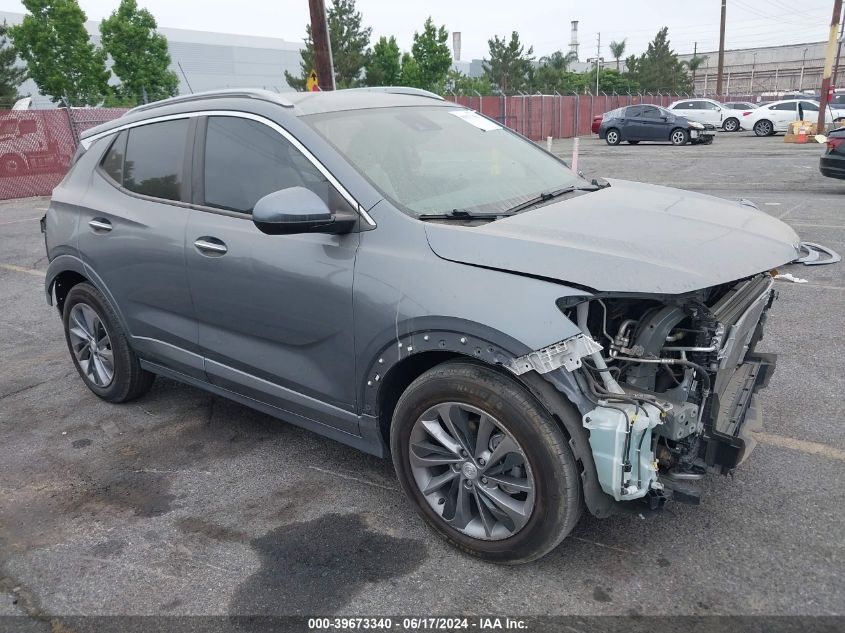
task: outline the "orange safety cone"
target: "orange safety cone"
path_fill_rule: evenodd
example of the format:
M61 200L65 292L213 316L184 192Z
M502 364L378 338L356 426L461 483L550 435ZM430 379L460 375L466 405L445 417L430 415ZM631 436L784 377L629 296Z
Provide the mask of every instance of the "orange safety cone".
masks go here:
M802 121L798 131L797 139L797 143L801 143L802 144L807 142L807 129L805 125Z

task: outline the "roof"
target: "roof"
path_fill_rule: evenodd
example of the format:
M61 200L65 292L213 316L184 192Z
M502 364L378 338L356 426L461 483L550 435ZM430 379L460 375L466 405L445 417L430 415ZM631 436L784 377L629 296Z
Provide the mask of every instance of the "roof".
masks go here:
M133 108L120 117L85 131L80 136L84 139L101 135L113 129L160 115L177 115L203 108L205 103L214 108L217 101L229 109L237 109L238 100L255 100L277 105L294 116L306 116L312 114L352 110L402 106L444 105L456 106L436 94L415 88L399 87L377 87L321 92L295 93L279 93L266 90L249 88L216 90L173 97Z

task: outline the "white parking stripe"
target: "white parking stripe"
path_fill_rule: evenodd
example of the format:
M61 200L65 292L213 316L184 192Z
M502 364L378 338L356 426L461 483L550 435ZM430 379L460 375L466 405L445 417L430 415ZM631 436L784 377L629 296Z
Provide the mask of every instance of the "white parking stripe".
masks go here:
M763 432L753 433L754 438L760 443L798 451L803 453L816 455L840 461L845 461L845 451L833 447L829 445L792 438Z
M38 270L14 265L10 264L4 264L0 263L0 269L3 269L15 272L23 273L41 277L46 277L46 272Z

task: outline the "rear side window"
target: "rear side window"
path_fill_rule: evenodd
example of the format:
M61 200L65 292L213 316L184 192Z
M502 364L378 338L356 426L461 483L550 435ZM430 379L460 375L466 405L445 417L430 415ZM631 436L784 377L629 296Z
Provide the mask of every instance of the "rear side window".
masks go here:
M204 206L250 214L259 199L273 192L296 186L308 188L321 197L334 212L349 207L321 172L286 139L274 129L260 122L236 117L209 117L206 130L204 173Z
M185 151L189 122L186 118L134 127L129 130L122 176L122 184L128 190L136 193L163 199L177 201L184 200L183 192Z
M630 118L640 116L642 112L642 106L632 106L627 108L626 116Z
M792 101L782 103L773 105L768 109L774 110L783 111L796 110L796 102Z
M122 185L123 181L123 172L125 155L126 143L128 132L124 130L115 139L102 161L101 165L105 173L114 181L118 184Z

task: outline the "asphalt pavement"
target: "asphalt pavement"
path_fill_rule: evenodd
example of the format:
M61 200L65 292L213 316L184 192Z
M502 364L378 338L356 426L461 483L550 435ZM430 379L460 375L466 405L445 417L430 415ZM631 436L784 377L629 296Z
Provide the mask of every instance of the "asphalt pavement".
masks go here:
M780 283L761 350L780 354L778 369L763 397L766 429L755 452L733 476L707 478L700 507L673 504L659 517L617 516L601 521L586 515L569 538L540 562L515 568L485 564L456 552L426 528L400 492L390 464L205 392L161 378L141 400L117 407L100 401L84 387L69 359L57 312L45 303L42 276L47 264L38 223L47 199L0 202L0 615L27 615L31 624L53 628L69 615L163 615L345 614L352 615L519 614L845 615L845 433L843 429L845 276L844 265L786 268L807 284ZM822 178L817 169L820 146L784 144L783 138L720 133L712 146L628 145L609 147L594 137L580 140L579 168L587 175L644 181L754 202L764 211L791 224L804 240L820 242L845 254L845 182ZM572 140L556 142L553 150L569 159Z

